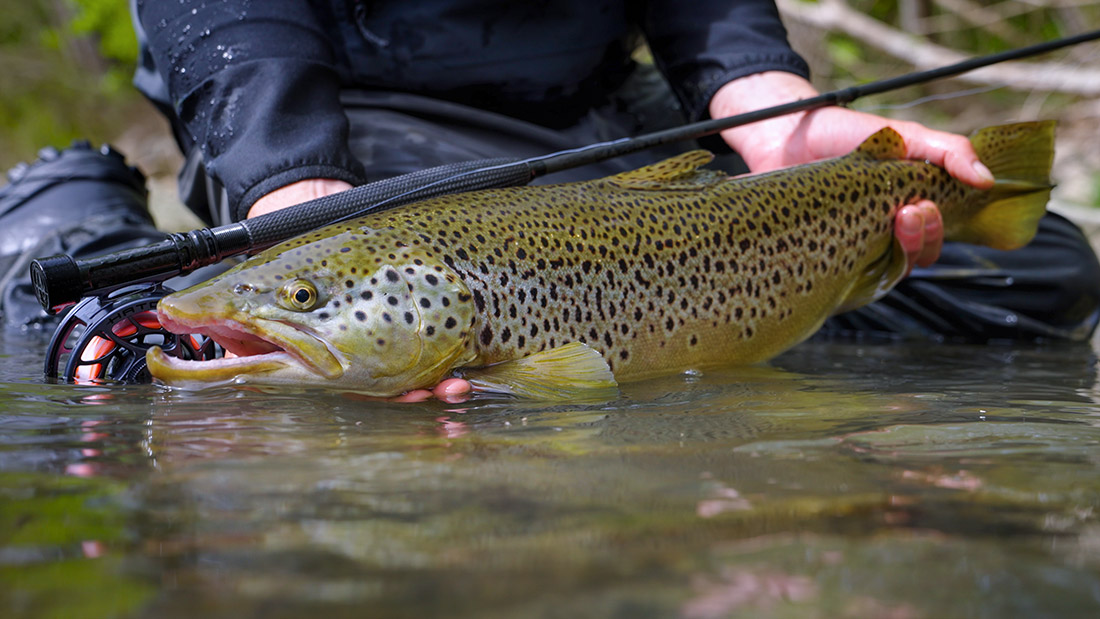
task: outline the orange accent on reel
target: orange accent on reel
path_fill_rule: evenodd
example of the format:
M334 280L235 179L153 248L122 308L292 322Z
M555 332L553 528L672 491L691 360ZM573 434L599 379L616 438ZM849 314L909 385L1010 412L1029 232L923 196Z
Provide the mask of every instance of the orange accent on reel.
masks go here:
M159 330L161 326L155 311L146 311L134 315L127 320L115 324L111 330L117 337L125 339L134 335L139 331L134 322L148 329ZM88 344L81 353L80 360L89 361L100 358L108 354L116 348L117 344L110 339L97 336L90 339ZM74 378L77 383L88 383L101 378L104 368L102 363L80 365L75 369Z

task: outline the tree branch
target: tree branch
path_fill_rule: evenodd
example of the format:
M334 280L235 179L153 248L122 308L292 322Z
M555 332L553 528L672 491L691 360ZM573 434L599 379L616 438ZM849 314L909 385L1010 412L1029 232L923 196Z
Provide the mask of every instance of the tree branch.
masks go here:
M910 63L917 69L924 70L963 61L967 56L891 27L852 9L840 0L822 0L814 4L793 0L777 0L776 4L785 18L818 28L843 32L892 56ZM1100 96L1100 70L1089 67L1048 62L1012 62L986 67L954 78L977 84L1003 86L1018 90L1057 92L1090 96Z

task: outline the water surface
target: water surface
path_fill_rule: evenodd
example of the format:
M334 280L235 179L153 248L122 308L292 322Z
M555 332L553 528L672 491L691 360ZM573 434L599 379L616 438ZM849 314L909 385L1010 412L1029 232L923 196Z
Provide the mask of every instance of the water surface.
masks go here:
M82 386L46 383L39 374L44 340L8 332L0 346L0 617L425 617L993 617L1100 616L1100 394L1094 350L1088 346L989 346L814 343L803 345L767 366L674 377L625 387L615 400L555 404L483 397L461 405L381 403L324 391L220 389L196 393L149 385Z

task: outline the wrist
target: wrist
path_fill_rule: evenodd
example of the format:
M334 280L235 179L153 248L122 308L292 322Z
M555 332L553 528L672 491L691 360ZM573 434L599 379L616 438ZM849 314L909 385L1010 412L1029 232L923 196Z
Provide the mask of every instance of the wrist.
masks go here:
M350 183L340 180L332 179L304 179L279 188L268 193L259 199L250 207L247 217L251 218L279 210L321 197L344 191L353 187Z
M718 90L710 102L708 108L712 118L722 118L750 112L781 104L817 96L818 92L809 81L795 74L777 71L771 71L751 75L731 81ZM723 131L721 135L728 144L745 158L751 169L756 170L753 164L753 155L759 153L772 157L790 147L789 140L794 135L808 112L797 112Z

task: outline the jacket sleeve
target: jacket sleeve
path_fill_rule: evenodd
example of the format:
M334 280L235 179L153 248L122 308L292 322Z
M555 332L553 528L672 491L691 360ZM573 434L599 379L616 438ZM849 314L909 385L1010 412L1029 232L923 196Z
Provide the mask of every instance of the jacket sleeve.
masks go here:
M167 85L171 105L189 136L202 150L207 172L224 185L238 220L258 198L279 187L308 178L334 178L356 184L363 182L365 172L348 148L348 122L339 101L340 83L332 40L308 2L297 0L229 0L211 3L155 1L138 2L137 17L145 31L153 62Z
M673 0L651 0L647 5L641 24L658 66L670 82L690 121L707 118L709 101L721 86L735 79L756 73L775 70L789 72L808 78L809 72L806 62L790 48L777 8L772 0L699 0L689 3Z

